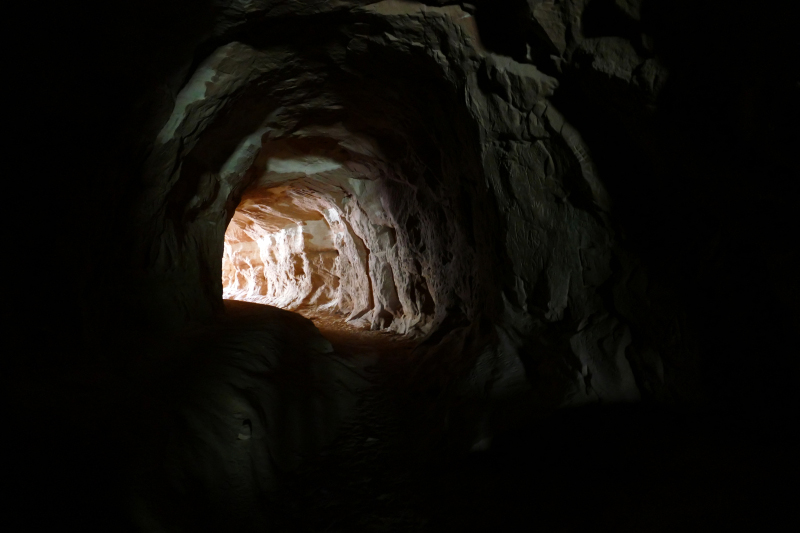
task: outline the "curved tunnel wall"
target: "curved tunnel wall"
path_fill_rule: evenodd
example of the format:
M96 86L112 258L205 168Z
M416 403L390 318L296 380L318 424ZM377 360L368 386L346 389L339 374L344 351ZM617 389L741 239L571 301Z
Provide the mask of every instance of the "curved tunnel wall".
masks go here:
M452 351L461 352L463 374L482 356L493 370L475 381L509 382L501 387L531 387L544 405L638 398L644 382L653 391L664 387L664 363L656 350L645 346L633 349L629 325L600 290L610 282L616 240L605 215L610 203L582 139L548 100L559 84L532 65L484 51L480 45L472 16L455 5L442 8L384 2L358 10L337 29L320 34L314 43L266 47L257 40L224 44L201 62L177 98L173 113L159 134L145 173L153 184L136 213L161 236L150 238L153 277L172 280L172 307L190 311L184 319L200 318L220 306L222 289L219 279L224 228L244 190L256 180L269 180L269 145L300 137L315 142L304 130L340 127L353 136L364 135L374 139L373 154L353 163L368 194L361 199L352 185L321 193L345 217L351 249L345 256L369 276L369 290L362 279L341 284L339 303L351 319L363 317L376 329L390 324L403 334L423 319L419 303L429 295L435 305L429 333L445 325ZM470 335L477 336L471 349L457 348ZM481 320L489 320L490 328L477 329ZM336 135L313 133L322 140ZM342 201L355 198L348 209Z
M475 19L486 50L532 64L558 79L561 87L550 98L586 138L615 203L610 212L618 240L635 253L621 256L612 276L614 289L601 291L632 328L631 360L635 374L658 378L662 358L664 379L685 398L703 386L723 405L783 397L795 364L785 357L797 322L795 277L796 241L787 245L777 227L790 227L796 163L791 157L797 112L794 32L781 30L788 22L777 2L755 12L736 6L722 11L712 2L618 2L572 0L560 2L476 2ZM63 38L46 70L22 69L38 81L31 91L43 121L57 117L73 131L91 132L89 137L69 136L24 161L46 160L51 167L82 169L75 179L59 180L46 176L36 182L41 208L60 213L65 227L50 245L61 260L57 282L40 285L44 299L57 303L64 320L41 354L54 369L71 369L80 353L81 364L131 359L138 349L107 350L121 338L141 339L180 329L190 317L210 317L219 306L216 268L198 268L223 250L181 251L171 229L165 231L152 216L164 208L164 191L172 188L171 169L144 173L145 161L164 149L155 140L171 115L177 95L199 65L217 48L235 40L270 47L327 47L322 36L363 17L350 9L370 2L264 2L144 2L104 16L102 25L65 11L76 30L62 35L63 26L50 28ZM451 118L439 106L458 108L463 96L456 92L431 104L431 114L459 124L470 122L463 116ZM25 317L37 311L27 289L13 283L9 291L27 304L18 324L27 329ZM390 57L426 56L427 39L413 39ZM28 265L31 279L51 279L50 263ZM256 98L249 114L257 123L272 104ZM190 179L175 188L174 197L194 192ZM20 130L39 135L35 121L26 121ZM503 257L501 239L492 239L494 256ZM339 42L342 50L357 31L353 26ZM664 400L671 396L650 387L648 394ZM150 201L132 202L148 187ZM759 385L749 388L755 361ZM386 61L376 59L377 69L394 70ZM427 24L433 17L420 15L412 24ZM225 141L237 146L242 137L238 133ZM502 269L491 273L510 284ZM691 337L697 335L702 346L693 349ZM39 253L31 240L27 256ZM169 213L181 225L177 207ZM465 167L481 168L477 158ZM84 66L76 73L74 57ZM184 161L185 177L193 163ZM446 58L451 48L439 47Z

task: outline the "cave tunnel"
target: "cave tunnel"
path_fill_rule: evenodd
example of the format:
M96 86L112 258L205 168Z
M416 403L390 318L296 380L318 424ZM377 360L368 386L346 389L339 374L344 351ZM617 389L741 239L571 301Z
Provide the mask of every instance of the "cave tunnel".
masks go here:
M226 231L222 272L224 298L261 303L299 312L310 317L328 317L373 330L388 330L401 335L420 335L431 328L435 305L422 269L422 262L429 263L422 251L426 248L421 231L398 240L396 226L405 228L418 223L417 212L401 217L402 212L394 206L416 191L405 181L390 189L385 182L395 176L385 160L378 159L380 152L374 141L356 137L340 124L332 127L299 130L288 140L269 141L262 153L263 163L257 172L262 173L245 191ZM398 212L394 217L387 212L390 208Z
M9 529L155 532L632 531L774 529L795 523L797 348L800 246L792 222L798 192L797 125L800 121L800 42L782 3L722 8L709 1L611 0L404 1L149 0L115 7L49 10L39 32L57 45L11 58L30 116L18 126L22 143L12 172L7 244L15 275L6 282L7 349L4 375L14 506Z

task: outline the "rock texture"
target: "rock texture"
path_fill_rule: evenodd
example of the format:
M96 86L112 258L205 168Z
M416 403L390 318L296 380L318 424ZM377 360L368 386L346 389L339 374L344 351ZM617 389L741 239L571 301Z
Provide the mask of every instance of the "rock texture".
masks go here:
M446 323L448 345L479 334L478 346L462 358L467 369L481 356L492 369L488 376L474 377L478 390L507 379L525 389L530 385L545 405L638 399L640 393L627 351L632 340L628 324L598 290L610 281L616 240L606 215L611 204L581 137L550 101L559 83L531 64L485 51L478 42L472 15L457 6L433 7L415 3L385 1L352 10L352 21L339 28L317 27L318 37L310 42L270 47L252 30L209 54L182 90L148 160L146 174L153 185L134 212L155 231L166 233L156 241L150 272L163 278L180 271L174 302L209 300L192 310L214 309L222 286L205 281L221 269L219 252L224 225L241 197L240 212L233 219L226 250L228 293L292 308L311 302L332 307L353 319L401 333L432 331ZM663 363L650 347L650 359L637 362L650 389L661 390ZM595 63L614 77L624 61L600 55ZM237 259L244 246L259 247L256 262ZM484 318L492 326L482 333L473 331ZM315 242L327 229L333 237Z
M307 321L271 309L264 331L232 332L210 357L209 374L189 372L191 363L165 348L183 332L228 320L223 296L295 309L311 306L337 313L349 323L417 338L415 379L421 388L452 399L448 420L465 420L464 449L484 443L494 430L555 409L586 404L636 402L780 407L793 401L794 334L798 326L797 237L788 234L797 190L796 121L798 114L797 41L778 9L723 10L703 2L644 0L375 1L367 0L216 0L196 3L177 0L125 6L126 12L88 27L79 44L55 46L57 59L27 62L57 68L30 89L49 110L26 126L37 152L24 158L17 203L48 222L37 235L57 235L44 262L38 239L20 256L29 261L35 293L19 283L26 317L38 317L40 301L57 306L52 325L30 319L24 334L39 346L13 364L34 377L78 372L135 376L170 364L197 378L179 418L190 421L178 448L198 450L199 462L165 453L169 464L151 483L174 488L190 472L200 493L234 485L242 499L208 498L210 516L239 517L239 503L274 491L277 472L294 446L321 447L350 410L343 391L334 413L270 381L273 369L298 354L325 392L350 383ZM323 431L283 432L270 422L278 410L322 419ZM252 439L238 439L235 414L247 410ZM164 525L166 513L145 503L154 524ZM42 148L42 124L59 124ZM254 481L244 464L252 460L260 477ZM278 460L266 459L265 447L274 447Z
M673 369L665 362L663 350L642 338L634 343L631 320L619 310L614 298L623 290L626 302L638 302L637 295L619 287L631 274L631 261L620 248L608 214L612 204L584 141L552 102L560 82L524 59L489 52L481 45L472 14L458 6L439 7L387 0L340 12L337 19L295 20L299 34L271 35L268 13L262 22L219 30L224 41L197 64L155 139L143 172L147 187L132 209L147 273L144 292L157 285L158 312L179 320L198 320L220 308L224 275L226 295L293 309L307 304L334 309L350 322L422 337L420 375L486 411L475 419L474 442L484 441L492 426L558 407L595 402L637 401L643 393L668 398ZM626 42L584 39L571 21L553 46L568 41L567 51L590 62L591 73L614 83L630 84L641 60ZM692 380L690 369L674 379Z
M391 171L374 141L356 137L340 124L331 127L302 129L281 141L269 141L261 157L265 163L258 170L261 174L248 188L226 232L226 246L223 258L224 297L264 303L290 309L309 306L319 311L329 310L340 314L351 323L368 325L374 329L387 329L402 334L422 334L431 328L435 306L416 258L405 241L397 242L396 224L386 214L386 193L381 194L380 181L392 175Z
M133 205L137 243L147 271L142 292L157 295L157 312L178 321L199 320L221 307L224 277L226 295L293 309L307 304L335 310L350 322L422 337L420 375L485 412L479 416L454 411L452 416L475 423L473 441L479 447L494 426L560 406L639 400L643 388L668 395L662 354L644 341L634 347L630 325L606 293L614 286L614 261L623 264L616 275L629 275L607 215L611 203L582 138L551 102L560 82L530 63L488 51L481 45L472 14L458 6L438 7L388 0L350 9L339 23L320 18L307 31L275 43L267 22L221 33L226 41L196 65L155 138L143 171L147 187ZM625 78L627 64L611 52L597 52L600 73ZM195 406L198 435L217 434L204 406ZM217 499L222 514L237 515L234 500ZM239 473L220 474L236 485Z

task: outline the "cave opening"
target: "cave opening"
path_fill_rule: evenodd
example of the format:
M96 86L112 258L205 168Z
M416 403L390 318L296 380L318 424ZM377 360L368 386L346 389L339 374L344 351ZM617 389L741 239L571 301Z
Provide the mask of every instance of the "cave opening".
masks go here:
M436 307L421 265L428 260L416 216L412 214L412 233L402 228L399 241L396 203L414 204L403 195L415 194L405 181L393 188L385 183L397 172L383 154L377 142L368 136L354 134L341 124L325 127L305 127L280 140L265 140L263 150L250 168L251 182L242 193L225 232L222 265L223 298L270 305L297 312L322 324L337 320L345 327L383 331L415 338L423 336L433 329Z
M397 220L390 214L391 200L383 181L392 171L373 138L350 133L341 123L327 128L304 128L283 139L266 141L261 154L249 171L255 176L242 194L226 230L222 264L223 295L225 299L248 301L295 311L324 323L336 318L351 327L387 331L413 337L422 335L430 330L435 313L435 304L422 274L419 251L400 248L408 245L407 240L397 240ZM408 257L415 271L407 272Z
M298 210L288 213L279 209L298 196L305 197L309 190L277 187L265 191L271 198L254 199L249 195L237 209L226 231L223 261L223 295L227 299L257 302L288 309L297 309L303 306L312 306L323 311L335 305L339 276L334 273L339 254L334 246L335 230L330 226L340 220L335 209L322 207L322 211L308 211ZM277 196L288 197L288 202L277 203ZM276 206L281 215L272 215Z

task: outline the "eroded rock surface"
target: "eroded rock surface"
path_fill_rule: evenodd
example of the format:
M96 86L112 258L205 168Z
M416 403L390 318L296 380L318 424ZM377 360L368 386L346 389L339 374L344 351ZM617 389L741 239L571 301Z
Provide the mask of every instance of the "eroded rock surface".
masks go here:
M443 431L459 438L458 451L485 450L495 430L562 407L627 402L679 403L703 400L700 378L715 384L718 401L778 405L789 395L797 361L784 356L797 324L796 250L775 227L791 227L791 195L771 178L798 174L791 141L774 125L794 126L790 113L771 103L771 76L783 76L779 101L797 101L796 73L783 73L779 50L788 50L781 32L748 41L749 19L725 39L692 39L704 33L689 3L639 0L400 1L224 0L202 3L163 2L145 30L118 37L126 45L98 53L109 36L86 37L98 65L134 58L109 73L109 94L94 115L124 114L115 120L98 119L76 172L91 176L65 179L52 211L81 220L64 228L57 282L45 284L64 308L58 320L77 325L65 341L42 325L35 334L65 369L80 364L125 376L162 364L187 371L189 387L170 413L187 424L173 447L163 447L167 465L157 463L149 498L165 487L193 486L222 523L265 523L257 504L280 487L278 471L298 465L290 449L314 450L338 431L350 412L350 392L325 396L346 381L315 330L289 311L265 310L259 326L235 328L195 354L205 365L192 375L192 357L164 349L182 331L238 318L224 305L223 296L298 310L314 309L354 326L417 340L408 382L440 402ZM297 380L270 382L283 365L295 367ZM166 524L168 512L145 503L153 524ZM59 82L68 86L79 54L68 54L69 64ZM47 263L28 279L51 280L54 268ZM94 74L87 93L104 88L104 75ZM713 8L702 24L723 28ZM138 53L152 29L160 38ZM766 8L751 13L762 22L771 16ZM53 99L63 108L82 109L69 100ZM78 132L81 121L63 121ZM81 200L71 208L62 197Z
M474 426L467 447L487 440L491 427L567 405L638 400L644 388L650 395L670 396L663 353L644 338L634 343L630 324L608 293L629 275L632 262L620 248L607 214L612 204L584 140L551 102L560 82L524 59L495 54L481 46L472 14L455 5L440 7L387 0L348 10L338 26L320 18L304 37L275 43L254 27L235 31L196 67L155 141L144 172L150 186L135 209L151 259L147 272L160 281L160 301L174 302L189 320L219 307L222 295L294 309L309 305L332 311L354 324L417 336L421 382L467 400L471 414L452 414ZM639 58L622 45L584 39L571 21L564 54L593 54L592 72L630 83ZM177 274L182 283L166 283Z
M176 184L174 189L154 188L143 205L170 204L184 214L159 221L175 239L187 257L205 256L197 276L211 276L221 265L206 243L221 241L221 221L233 218L225 251L227 294L290 308L314 303L376 328L425 334L449 321L460 322L455 336L466 337L482 316L493 324L472 358L489 349L501 369L506 358L525 362L528 378L556 387L541 400L554 405L603 399L636 399L640 394L626 352L632 339L626 322L597 292L611 277L616 238L605 215L611 203L582 140L550 101L559 82L530 64L486 51L478 42L471 14L458 7L384 1L351 11L352 25L343 29L319 28L328 44L263 45L249 34L219 48L206 59L177 98L175 109L160 134L147 168L152 180ZM626 79L621 58L596 61L600 72ZM657 391L662 378L648 369L647 386ZM182 200L174 192L193 182L197 187ZM652 348L646 368L659 364ZM556 335L547 349L537 339ZM158 254L172 266L174 254ZM233 217L232 208L241 196L239 211ZM153 272L169 271L155 263Z
M227 230L223 269L224 297L264 303L290 309L306 306L339 314L351 323L407 334L426 332L432 324L434 304L416 257L406 241L397 242L396 222L388 219L386 205L388 199L379 184L392 173L373 140L355 137L340 124L332 127L300 130L284 141L269 143L262 176L250 185Z

